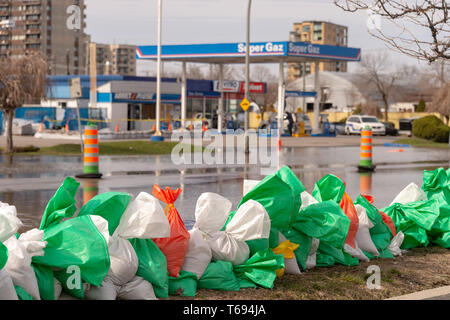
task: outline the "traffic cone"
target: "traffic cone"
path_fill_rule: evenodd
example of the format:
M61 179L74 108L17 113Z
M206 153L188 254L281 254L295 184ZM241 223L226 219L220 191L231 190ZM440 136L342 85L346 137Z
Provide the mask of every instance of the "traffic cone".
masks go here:
M65 127L65 131L68 132L69 132L69 121L67 121Z
M117 123L115 128L115 132L117 132L118 134L119 130L119 123Z
M172 131L172 125L170 121L169 123L168 130L171 131Z
M280 150L282 146L282 144L281 137L279 137L278 140L277 145Z
M204 132L208 130L207 125L206 127L203 123L202 127L202 131Z
M154 124L152 128L152 131L156 131L156 124Z
M189 127L189 131L190 129L192 132L193 128L193 124L192 123Z

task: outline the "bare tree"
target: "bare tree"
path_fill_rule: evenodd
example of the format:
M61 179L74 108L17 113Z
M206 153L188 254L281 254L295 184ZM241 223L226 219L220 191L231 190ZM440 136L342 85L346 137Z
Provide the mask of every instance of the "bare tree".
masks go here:
M396 83L401 77L404 71L397 67L397 71L390 68L392 65L387 54L383 52L381 53L371 54L365 55L362 59L357 72L357 81L364 87L365 85L365 94L367 98L370 98L370 93L372 89L382 102L385 110L385 120L388 121L388 114L389 104L395 92L396 87Z
M390 26L369 28L369 33L375 37L382 40L390 47L400 52L419 59L431 62L441 59L450 60L450 14L449 16L450 2L447 0L418 0L414 1L408 0L333 0L336 5L346 11L350 12L365 11L369 13L370 18L379 17L390 24Z
M447 126L449 122L450 112L450 83L446 83L436 92L431 103L427 108L431 111L439 112L440 114L446 118Z
M223 79L226 80L232 80L234 79L236 75L236 71L233 66L224 64L223 67ZM216 64L211 64L210 67L207 78L210 80L218 80L220 76L220 65Z
M250 77L251 81L260 82L265 82L267 86L266 94L254 94L250 93L249 97L251 101L254 101L260 108L261 115L261 119L264 120L264 114L269 108L273 108L278 96L278 86L276 82L277 78L271 73L270 69L262 65L258 65L251 69L251 73Z
M39 103L41 99L45 97L46 91L46 81L47 65L45 60L40 53L34 53L17 58L8 57L0 59L0 107L3 111L6 117L7 126L6 127L6 153L13 153L13 145L12 128L15 109L21 107L25 104L30 103Z

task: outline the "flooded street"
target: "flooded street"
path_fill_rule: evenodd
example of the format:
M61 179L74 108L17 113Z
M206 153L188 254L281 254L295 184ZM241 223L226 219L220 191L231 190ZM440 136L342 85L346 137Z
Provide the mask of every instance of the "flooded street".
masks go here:
M79 180L81 184L77 196L77 207L81 208L84 202L99 193L110 191L126 192L135 196L142 191L151 193L154 184L175 188L180 187L183 191L175 204L188 229L193 225L195 205L198 197L204 192L216 192L231 200L235 208L241 199L244 178L259 180L284 165L290 165L310 193L314 187L314 183L326 174L331 173L336 175L346 182L348 193L354 200L361 192L371 194L375 199L375 205L379 208L389 205L397 193L409 183L414 182L421 187L423 170L432 170L438 167L449 167L449 151L440 149L404 148L402 153L396 148L374 147L374 164L378 166L374 174L360 174L357 170L359 159L359 147L306 147L304 148L283 148L279 155L276 149L278 163L274 167L250 165L173 165L170 155L158 156L100 156L100 172L104 174L101 180ZM74 176L82 172L82 162L80 157L34 156L20 156L8 157L3 154L0 158L0 200L16 206L20 218L25 224L23 231L38 226L43 212L49 200L66 176Z

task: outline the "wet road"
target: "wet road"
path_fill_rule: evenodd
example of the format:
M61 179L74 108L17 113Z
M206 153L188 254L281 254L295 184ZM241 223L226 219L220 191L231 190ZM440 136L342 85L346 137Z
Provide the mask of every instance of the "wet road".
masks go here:
M261 179L283 165L290 165L310 193L313 189L314 183L326 174L333 173L345 181L349 195L354 199L362 192L371 194L375 199L375 205L380 208L388 205L400 190L412 181L421 186L423 170L432 170L438 167L449 167L449 151L437 149L405 148L403 152L396 152L399 148L374 147L374 162L377 166L376 172L371 175L358 174L357 167L359 160L359 147L307 147L303 148L283 148L280 153L273 149L272 166L234 164L236 165L174 165L170 155L160 156L100 156L100 170L104 176L100 181L83 180L77 195L77 205L80 209L84 201L98 193L110 191L128 192L134 196L143 191L151 193L153 184L158 184L162 187L169 186L173 188L181 187L183 191L175 204L188 228L193 225L195 204L200 194L204 192L216 192L230 199L235 208L241 199L243 179ZM0 159L0 201L15 205L21 218L25 225L23 231L38 226L43 212L47 203L66 176L72 176L82 172L82 163L80 157L31 156L19 156L9 157L2 155Z

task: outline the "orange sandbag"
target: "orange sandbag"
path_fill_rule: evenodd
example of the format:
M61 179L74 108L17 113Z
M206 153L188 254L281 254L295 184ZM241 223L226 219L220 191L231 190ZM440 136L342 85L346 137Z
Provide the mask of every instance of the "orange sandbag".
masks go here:
M351 221L350 226L347 237L345 243L351 246L351 247L356 248L355 241L355 237L358 230L359 224L359 220L357 212L353 202L346 192L344 192L344 194L340 203L340 206L344 212Z
M382 217L383 222L388 226L391 231L393 235L393 237L395 237L397 233L396 230L395 225L391 217L390 217L385 213L379 210L378 210L380 213ZM362 195L370 202L368 203L373 204L374 200L374 198L370 196L366 195Z
M155 184L153 188L153 195L158 199L166 203L165 212L170 225L170 237L166 238L162 238L152 239L165 256L167 261L167 267L170 277L178 277L188 249L190 236L177 210L174 206L174 203L178 197L182 190L180 188L173 190L168 187L164 190Z

